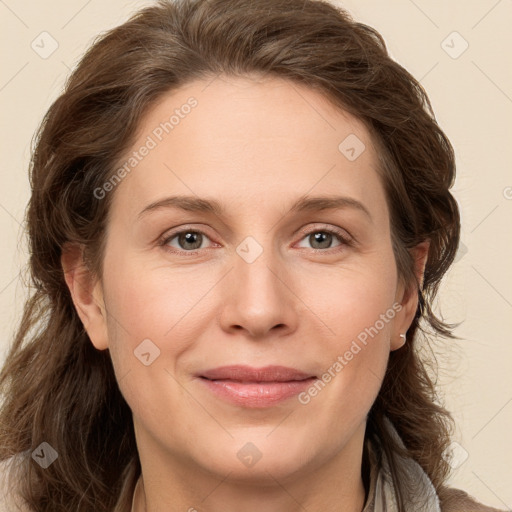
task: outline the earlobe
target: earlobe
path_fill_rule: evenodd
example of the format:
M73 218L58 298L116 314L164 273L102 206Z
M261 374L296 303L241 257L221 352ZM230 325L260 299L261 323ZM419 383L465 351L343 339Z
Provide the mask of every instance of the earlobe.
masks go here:
M406 333L400 333L398 339L392 339L391 342L391 351L397 350L406 344Z
M75 244L67 243L63 248L61 256L61 264L64 273L64 277L72 298L76 310L93 345L99 350L103 350L108 348L108 340L105 309L103 297L103 293L100 281L95 278L85 262L83 256L83 246Z
M428 253L430 242L427 240L414 247L411 251L414 263L414 270L416 281L399 288L403 288L396 299L401 305L400 312L396 315L393 330L391 334L390 347L391 351L401 348L406 342L406 334L409 328L412 323L418 307L419 298L418 293L423 287L425 269L428 257Z

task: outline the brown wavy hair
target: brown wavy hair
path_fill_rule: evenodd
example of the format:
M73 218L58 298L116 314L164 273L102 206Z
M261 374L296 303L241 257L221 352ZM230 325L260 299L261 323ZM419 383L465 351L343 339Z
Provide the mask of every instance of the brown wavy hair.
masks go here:
M430 477L442 500L448 466L443 457L453 426L450 414L437 403L431 363L418 355L418 343L429 336L453 337L452 327L434 315L432 305L442 277L454 259L459 241L460 224L457 204L450 192L455 173L454 150L437 123L429 100L420 83L388 55L384 40L375 29L353 20L343 9L321 0L162 0L97 38L70 76L64 90L47 112L34 140L30 170L31 195L25 216L30 250L27 284L31 292L0 377L0 390L3 396L0 412L0 461L16 455L21 460L17 475L23 499L37 512L111 512L127 480L141 474L130 409L117 386L109 351L95 350L76 312L61 268L61 254L66 242L82 244L92 273L101 277L106 225L113 192L100 201L92 193L113 175L118 161L134 140L142 116L165 94L196 79L255 74L279 77L317 90L337 108L344 109L363 121L377 144L391 220L393 248L400 278L417 289L419 305L404 347L392 352L381 389L368 417L366 438L380 441L390 460L395 481L399 478L392 459L401 451L384 429L384 417L390 418L404 442L407 454L418 462ZM415 280L410 249L427 239L431 242L422 286ZM59 458L43 471L31 458L31 452L44 440L57 450Z

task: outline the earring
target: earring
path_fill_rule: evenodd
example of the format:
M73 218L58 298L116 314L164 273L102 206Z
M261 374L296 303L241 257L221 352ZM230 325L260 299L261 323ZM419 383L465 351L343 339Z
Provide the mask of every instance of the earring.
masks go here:
M400 336L402 339L405 344L406 338L406 334L404 333L402 334L400 334Z

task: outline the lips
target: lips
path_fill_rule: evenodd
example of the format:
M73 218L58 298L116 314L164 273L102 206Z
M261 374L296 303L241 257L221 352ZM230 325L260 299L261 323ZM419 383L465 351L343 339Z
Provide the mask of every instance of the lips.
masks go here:
M242 382L283 382L304 380L316 376L298 370L293 368L281 366L273 365L260 368L255 368L244 365L233 365L214 368L203 372L199 375L210 380L232 380Z
M263 408L276 405L302 392L316 380L316 376L292 368L281 366L269 366L261 368L255 368L243 365L235 365L215 368L202 372L199 376L200 380L213 395L239 407L254 408Z

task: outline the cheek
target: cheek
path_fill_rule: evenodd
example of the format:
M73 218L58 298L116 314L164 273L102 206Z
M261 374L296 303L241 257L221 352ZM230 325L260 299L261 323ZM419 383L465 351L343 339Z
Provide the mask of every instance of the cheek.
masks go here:
M340 448L347 440L347 435L356 430L365 419L377 396L387 367L390 345L389 340L392 321L395 311L388 297L363 293L360 297L355 293L340 299L336 314L329 321L336 335L320 339L323 365L323 373L319 376L319 380L298 397L300 403L304 405L306 416L315 418L315 422L322 425L327 438L338 440Z
M213 284L211 276L204 279L197 275L194 279L184 273L147 267L127 258L108 268L105 264L105 283L109 341L109 348L119 387L128 404L137 416L145 418L145 423L156 427L163 424L179 432L187 418L171 413L181 408L193 410L197 407L185 389L176 382L182 382L181 375L177 374L176 366L182 355L193 347L200 336L201 324L195 321L201 313L201 299ZM203 283L196 286L190 286L190 283Z
M109 294L104 298L107 304L113 336L111 341L119 351L124 344L132 350L145 339L151 339L162 351L179 353L193 336L186 335L197 322L190 322L203 312L201 300L217 281L207 269L180 268L176 270L162 267L153 268L141 262L127 259L110 268L110 278L104 285Z
M177 416L170 413L181 408L196 410L197 406L185 389L188 366L180 364L184 359L183 355L193 353L201 339L205 338L205 328L209 323L214 311L209 293L220 279L205 266L201 269L191 265L187 268L172 269L167 266L152 266L135 258L124 258L105 260L105 301L107 308L109 347L114 368L121 392L136 415L145 417L148 424L159 425L163 422L179 430L183 425L176 424Z
M396 281L397 276L394 267L394 260L383 251L381 260L365 267L346 269L331 274L328 278L311 275L303 282L302 295L307 303L314 305L314 312L324 327L325 334L317 337L317 351L323 364L323 373L319 382L303 396L303 403L309 403L319 410L314 413L322 414L321 410L328 402L330 409L329 414L347 421L347 415L356 418L367 412L376 397L385 373L390 349L390 338L394 321L401 306L395 303Z
M379 260L362 265L341 266L328 272L320 270L314 273L304 272L301 278L301 286L297 292L315 315L324 328L325 334L322 338L336 351L347 349L351 341L357 339L364 343L369 328L373 334L372 338L378 336L380 340L388 338L396 313L394 306L396 292L397 276L392 255L382 251Z

